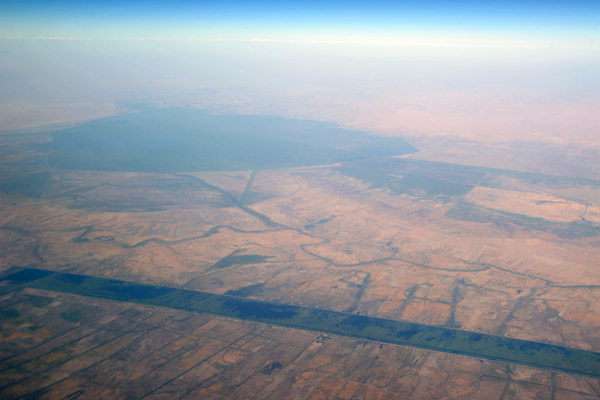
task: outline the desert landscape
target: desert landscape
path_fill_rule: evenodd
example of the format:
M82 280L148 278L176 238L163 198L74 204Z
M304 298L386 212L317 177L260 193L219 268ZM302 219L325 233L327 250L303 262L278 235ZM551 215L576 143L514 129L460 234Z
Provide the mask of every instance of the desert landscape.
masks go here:
M600 397L600 273L600 182L593 173L580 176L541 173L523 163L509 169L443 159L427 142L378 137L305 120L195 115L197 111L149 108L46 132L0 134L2 180L0 184L0 302L2 306L0 354L0 398L249 398L363 398L591 399ZM250 138L265 155L256 159L239 152L233 141L211 153L216 162L179 152L179 157L164 155L159 131L141 147L112 149L95 130L146 123L147 114L210 119L213 128L233 122L261 128ZM291 144L269 141L268 130L283 126L292 131L295 123L319 136L308 156L276 157ZM65 138L76 138L79 154L72 153ZM595 157L579 159L594 171ZM491 344L462 344L462 337ZM351 138L341 146L338 137Z

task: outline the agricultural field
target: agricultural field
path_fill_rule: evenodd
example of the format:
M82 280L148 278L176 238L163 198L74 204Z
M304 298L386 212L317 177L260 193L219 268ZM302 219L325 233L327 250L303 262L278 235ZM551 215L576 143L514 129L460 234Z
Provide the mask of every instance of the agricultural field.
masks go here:
M246 398L249 392L257 398L562 398L587 399L600 398L600 270L600 181L595 179L418 158L421 150L400 138L386 138L315 121L253 116L218 115L187 109L141 107L131 112L49 132L0 135L0 325L0 398L87 398L110 397L151 398ZM301 141L298 132L310 132Z

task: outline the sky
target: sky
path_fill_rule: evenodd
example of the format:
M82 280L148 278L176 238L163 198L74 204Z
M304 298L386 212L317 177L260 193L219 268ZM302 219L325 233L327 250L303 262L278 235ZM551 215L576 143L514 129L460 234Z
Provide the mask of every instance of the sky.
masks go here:
M369 40L404 37L424 39L450 36L473 39L474 35L506 39L525 36L540 40L572 38L578 40L596 40L600 29L600 0L558 1L554 0L456 1L433 0L411 1L327 1L180 1L105 1L5 0L0 3L0 38L62 38L103 40L128 39L229 40Z
M37 125L87 119L98 115L98 109L111 113L122 104L133 101L196 107L229 112L253 113L324 120L387 135L449 135L479 139L530 138L565 142L584 141L600 145L600 123L596 111L600 103L600 0L411 1L156 1L60 1L2 0L0 8L0 130L16 130Z

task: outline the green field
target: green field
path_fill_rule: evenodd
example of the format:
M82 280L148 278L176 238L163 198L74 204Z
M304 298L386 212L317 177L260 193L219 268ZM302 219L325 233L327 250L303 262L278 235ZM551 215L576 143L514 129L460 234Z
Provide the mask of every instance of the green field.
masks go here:
M215 314L228 317L332 334L465 355L586 375L600 378L600 353L529 341L401 321L390 320L327 310L266 302L225 295L218 295L181 289L150 285L65 273L58 273L30 268L15 272L1 279L9 286L3 290L16 290L23 286L101 298L172 308L194 312ZM75 314L64 318L79 317Z
M493 224L497 226L504 226L511 224L533 230L537 230L546 232L550 232L564 239L575 239L583 237L592 237L600 235L600 227L596 224L586 221L582 221L562 222L552 221L520 214L517 214L476 205L460 200L453 208L448 211L446 215L450 218L467 221Z

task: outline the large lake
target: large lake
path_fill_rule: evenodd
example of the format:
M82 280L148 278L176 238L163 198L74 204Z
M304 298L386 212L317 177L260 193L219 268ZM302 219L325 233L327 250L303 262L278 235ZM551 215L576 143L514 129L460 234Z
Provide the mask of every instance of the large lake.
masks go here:
M95 120L77 126L52 133L53 141L51 146L50 165L56 168L93 170L165 172L272 169L327 164L375 156L393 156L417 151L414 147L401 138L381 137L364 132L344 129L333 124L315 121L265 116L231 115L217 115L198 110L179 108L142 108L139 112Z

